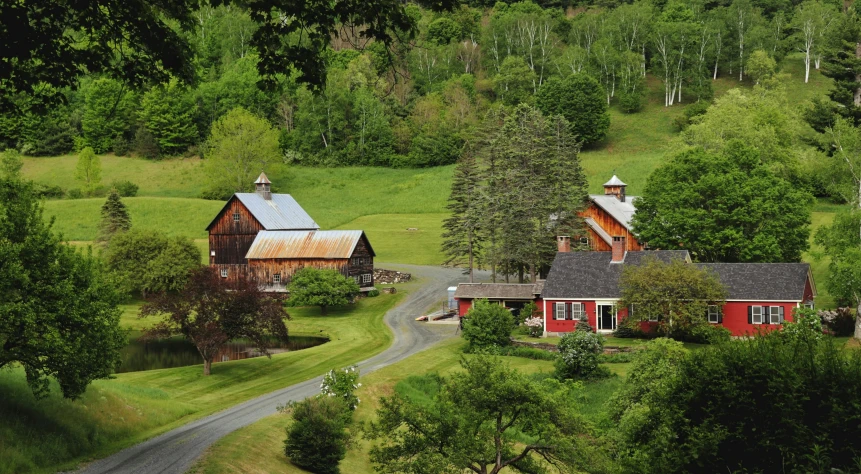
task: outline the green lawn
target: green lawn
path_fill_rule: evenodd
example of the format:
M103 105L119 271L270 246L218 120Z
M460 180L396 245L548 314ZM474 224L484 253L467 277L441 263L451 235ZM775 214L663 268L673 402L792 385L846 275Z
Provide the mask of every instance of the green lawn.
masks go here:
M383 324L383 315L400 301L414 284L403 286L398 294L362 299L356 307L334 309L325 317L319 316L319 308L289 308L293 320L287 323L292 334L328 335L331 342L306 350L275 355L271 359L259 358L215 364L211 376L203 377L201 365L179 368L120 374L114 379L94 382L79 401L64 400L59 394L56 385L47 400L35 401L26 386L23 371L19 369L0 371L0 421L0 473L45 472L71 467L78 461L101 457L175 427L257 396L319 375L331 369L350 365L380 352L390 345L392 336ZM123 306L122 324L126 327L140 329L150 322L136 319L137 304Z
M362 229L366 232L377 255L376 260L380 262L405 263L424 265L438 265L443 263L443 257L439 250L442 243L442 222L447 214L435 213L426 214L388 214L364 216L338 227L344 229Z

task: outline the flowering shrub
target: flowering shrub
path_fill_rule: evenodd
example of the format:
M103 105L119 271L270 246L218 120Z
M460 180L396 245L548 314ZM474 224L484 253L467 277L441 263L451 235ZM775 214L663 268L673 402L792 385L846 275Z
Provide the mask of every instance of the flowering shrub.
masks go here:
M526 319L523 324L528 328L530 336L535 337L540 337L543 333L543 319L539 317L532 317Z
M358 382L359 374L359 369L355 366L350 367L338 370L330 370L323 378L321 389L322 394L331 397L337 397L343 400L351 410L355 410L360 400L354 395L354 391L362 385Z
M556 363L556 378L565 379L590 378L601 377L609 375L608 370L599 366L598 354L603 353L604 337L595 333L580 331L576 331L565 334L558 345L559 353L559 358Z
M839 337L846 336L850 336L854 334L855 318L850 308L839 308L835 310L821 310L817 312L822 324L830 330L834 335Z

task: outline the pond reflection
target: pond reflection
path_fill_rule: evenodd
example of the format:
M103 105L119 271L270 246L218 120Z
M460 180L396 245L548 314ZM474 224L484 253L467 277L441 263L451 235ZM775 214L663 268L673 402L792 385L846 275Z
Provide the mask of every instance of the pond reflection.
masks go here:
M201 356L193 344L181 337L148 341L141 340L141 332L134 331L129 334L129 344L121 350L122 363L116 373L132 372L202 364ZM251 341L239 339L228 344L214 359L214 363L263 356ZM328 338L309 336L290 336L289 340L285 343L273 338L268 351L273 354L310 348L328 342Z

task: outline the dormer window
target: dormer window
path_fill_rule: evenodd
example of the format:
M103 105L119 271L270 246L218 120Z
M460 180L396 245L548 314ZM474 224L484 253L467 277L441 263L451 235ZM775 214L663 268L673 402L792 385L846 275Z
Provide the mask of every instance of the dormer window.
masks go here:
M233 221L235 222L239 222L240 220L240 213L238 212L234 212L233 215Z

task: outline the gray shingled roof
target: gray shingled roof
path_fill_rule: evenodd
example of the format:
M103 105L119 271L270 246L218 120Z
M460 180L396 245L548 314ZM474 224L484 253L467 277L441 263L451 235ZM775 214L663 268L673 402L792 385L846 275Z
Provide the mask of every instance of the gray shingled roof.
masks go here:
M611 263L611 252L582 251L578 252L558 252L546 280L542 294L542 298L581 298L585 299L620 298L620 292L618 283L623 268L628 265L639 265L647 255L668 262L675 259L690 261L689 253L684 250L661 250L656 251L632 251L626 252L624 263Z
M627 196L625 202L620 201L615 195L590 195L590 199L598 206L603 209L630 231L631 231L631 222L636 210L634 202L639 197L635 196Z
M495 299L516 299L531 300L542 292L543 282L539 282L534 284L477 283L460 283L457 288L454 297L458 299L478 299L482 298Z
M764 301L803 301L804 291L810 268L807 263L702 263L697 265L713 271L727 289L729 293L727 299L731 300Z
M260 223L265 230L315 230L321 228L296 201L290 194L271 194L271 200L266 200L258 193L236 193L226 204L206 229L209 230L219 218L224 210L230 203L233 198L238 199Z

